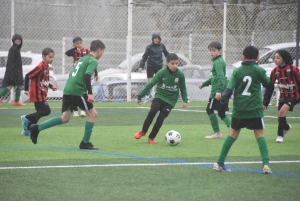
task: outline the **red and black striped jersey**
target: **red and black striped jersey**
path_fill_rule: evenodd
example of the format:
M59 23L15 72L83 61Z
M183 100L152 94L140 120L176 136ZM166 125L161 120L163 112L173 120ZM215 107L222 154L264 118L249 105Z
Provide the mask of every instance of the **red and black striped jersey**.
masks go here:
M86 55L90 53L90 50L89 50L85 48L81 48L80 51L80 53L77 49L73 51L71 55L73 58L73 67L75 63L81 58Z
M27 74L30 80L31 80L30 85L30 101L35 102L41 102L46 100L48 92L49 84L49 66L47 65L42 61L33 69L29 72Z
M291 65L287 65L284 67L275 67L272 71L270 77L270 84L274 85L277 79L277 84L279 88L280 94L280 99L288 99L292 98L293 99L300 100L299 83L300 85L300 71L298 67L296 66Z

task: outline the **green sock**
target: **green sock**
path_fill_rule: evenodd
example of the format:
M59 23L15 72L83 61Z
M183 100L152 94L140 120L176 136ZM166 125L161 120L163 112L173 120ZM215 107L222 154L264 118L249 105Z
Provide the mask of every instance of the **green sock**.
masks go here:
M231 120L229 116L226 114L225 113L225 118L223 118L223 120L227 127L230 128L231 124Z
M86 120L85 126L85 130L83 138L83 142L86 143L88 143L90 140L92 132L94 126L94 122L87 122Z
M9 91L7 87L6 87L2 88L2 90L0 92L0 98L3 96Z
M57 125L61 125L62 123L62 119L59 115L59 117L54 117L50 119L49 119L42 123L38 125L38 129L39 131L44 130Z
M237 139L235 139L228 135L223 143L219 157L217 162L220 163L224 163L228 153L231 147L235 141Z
M210 114L208 115L210 120L211 124L212 127L214 132L219 132L220 131L218 121L216 116L215 113Z
M257 140L257 141L259 148L262 159L263 165L268 164L269 164L269 159L268 150L267 143L265 137L259 137Z
M15 102L19 102L20 98L21 90L18 88L16 88L15 101Z

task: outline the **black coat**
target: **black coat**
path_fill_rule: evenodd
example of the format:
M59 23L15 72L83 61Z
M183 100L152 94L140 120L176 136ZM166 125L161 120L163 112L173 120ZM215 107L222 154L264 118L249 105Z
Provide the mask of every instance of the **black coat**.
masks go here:
M23 77L22 62L20 50L22 45L22 38L21 35L17 34L15 34L12 39L13 44L9 50L8 55L7 63L6 65L6 69L3 82L3 87L12 86L22 86L23 84ZM19 39L21 40L21 44L19 45L18 45L13 42L17 39Z

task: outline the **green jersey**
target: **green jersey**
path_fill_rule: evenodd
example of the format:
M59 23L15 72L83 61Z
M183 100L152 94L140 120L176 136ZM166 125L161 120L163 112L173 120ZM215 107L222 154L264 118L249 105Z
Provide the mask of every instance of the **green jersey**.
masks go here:
M171 72L168 67L163 67L162 69L158 71L150 82L139 92L138 96L138 100L139 100L147 94L149 94L149 93L153 86L157 84L155 96L154 98L158 98L169 104L174 107L177 101L179 96L180 91L183 102L187 103L188 99L184 73L179 69L178 68L176 72Z
M211 60L213 61L212 66L211 74L212 72L211 78L203 83L202 84L203 87L211 85L211 91L209 99L210 98L215 98L216 93L222 93L225 89L227 84L226 71L226 66L225 62L222 57L223 56L219 56Z
M233 118L242 119L255 118L259 118L263 117L263 109L262 98L261 85L266 86L270 83L270 79L267 76L265 70L257 65L256 62L243 62L242 65L234 70L227 87L229 89L234 90L233 108L232 115Z
M98 63L96 59L92 55L88 54L77 61L72 70L66 83L63 94L65 95L82 96L86 93L85 74L92 75L97 67Z

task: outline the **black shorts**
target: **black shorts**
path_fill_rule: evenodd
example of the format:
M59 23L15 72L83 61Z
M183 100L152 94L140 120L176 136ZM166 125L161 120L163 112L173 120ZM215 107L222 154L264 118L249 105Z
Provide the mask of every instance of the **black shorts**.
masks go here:
M211 112L209 113L213 113L215 110L219 111L220 107L221 103L220 105L220 100L215 99L211 98L209 98L209 99L206 110L209 111ZM225 111L229 111L228 105L225 109Z
M156 74L161 68L162 70L162 66L147 66L147 78L153 78L154 74Z
M264 123L263 118L256 118L244 119L240 119L232 118L231 124L231 128L235 130L240 130L242 128L246 128L252 130L264 129Z
M286 104L290 107L289 111L293 111L294 106L299 102L295 99L281 99L280 101L279 99L278 108L278 112L284 104Z
M74 109L77 105L81 110L85 110L85 111L89 110L93 108L93 104L87 101L88 99L87 93L82 96L64 95L63 96L62 113L65 111L70 110L71 110L72 113Z
M49 106L47 102L48 101L44 101L40 102L34 102L35 107L36 111L41 112L41 111L46 112L47 112L51 111Z
M162 100L157 98L154 98L152 101L151 107L150 110L155 113L159 111L165 114L165 117L167 117L172 110L173 107L169 104Z

